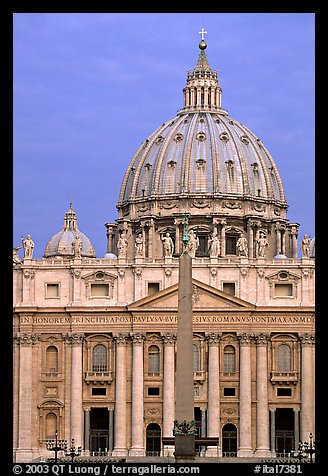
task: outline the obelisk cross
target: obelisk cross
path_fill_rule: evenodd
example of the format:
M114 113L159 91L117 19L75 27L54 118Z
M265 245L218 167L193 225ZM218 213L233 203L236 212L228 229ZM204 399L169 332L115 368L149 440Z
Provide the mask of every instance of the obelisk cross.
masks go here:
M198 33L201 34L201 39L204 40L204 35L207 34L207 30L206 32L204 29L203 27L202 30Z

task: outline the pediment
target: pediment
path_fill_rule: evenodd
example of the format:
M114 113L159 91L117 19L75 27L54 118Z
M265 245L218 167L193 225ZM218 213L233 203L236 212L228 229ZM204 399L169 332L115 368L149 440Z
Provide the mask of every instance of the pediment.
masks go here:
M97 282L112 282L117 279L117 276L102 270L96 270L91 272L90 272L81 276L81 278L88 282L88 281Z
M229 309L237 309L241 310L254 309L254 305L235 296L233 296L195 279L192 280L193 288L193 310L202 309L214 309L218 310ZM178 309L178 283L159 292L132 303L128 306L129 310L162 309Z

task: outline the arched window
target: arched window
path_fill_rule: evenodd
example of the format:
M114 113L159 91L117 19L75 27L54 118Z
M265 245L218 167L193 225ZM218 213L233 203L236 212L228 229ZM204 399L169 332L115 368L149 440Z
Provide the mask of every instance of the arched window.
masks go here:
M45 424L45 438L51 439L55 438L55 433L57 429L57 417L55 413L49 413L46 415Z
M286 344L282 344L278 346L277 351L277 371L280 372L289 372L292 370L291 353L291 348Z
M49 346L46 350L46 372L49 373L57 373L58 371L58 351L57 347L53 346Z
M159 374L160 370L160 352L159 347L155 345L151 345L148 349L148 373L151 374Z
M193 371L195 372L200 370L199 361L199 349L198 345L194 344L193 345Z
M105 346L101 344L98 344L94 346L92 353L92 371L95 372L103 372L108 370L107 365L107 350Z
M234 346L230 345L226 345L224 348L224 373L231 373L236 372L236 363L235 350Z

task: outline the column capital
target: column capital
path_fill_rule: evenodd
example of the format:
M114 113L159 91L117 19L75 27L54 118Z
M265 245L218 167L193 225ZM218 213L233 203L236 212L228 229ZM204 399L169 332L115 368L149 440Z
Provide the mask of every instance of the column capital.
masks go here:
M82 346L85 340L84 334L82 333L67 333L65 336L65 340L66 344L74 346Z
M206 339L207 341L209 346L218 346L221 339L222 334L220 333L206 333Z
M144 333L137 332L135 333L130 333L130 337L132 340L133 345L143 345L145 338L146 337Z
M254 337L254 335L249 333L241 333L243 334L238 334L237 337L241 346L248 346L250 345L252 340Z
M175 343L177 338L176 334L175 334L171 332L167 332L161 336L164 344L166 346L171 346Z
M264 333L260 333L260 334L255 335L256 342L258 346L267 346L267 345L269 338L269 334Z
M126 345L129 338L129 334L127 333L118 333L113 336L117 346L124 346Z
M299 336L299 340L300 340L302 346L311 346L315 344L315 335L311 333L304 333Z
M37 343L40 339L40 335L36 333L25 333L23 334L17 334L14 338L14 342L18 345L24 347L30 347Z

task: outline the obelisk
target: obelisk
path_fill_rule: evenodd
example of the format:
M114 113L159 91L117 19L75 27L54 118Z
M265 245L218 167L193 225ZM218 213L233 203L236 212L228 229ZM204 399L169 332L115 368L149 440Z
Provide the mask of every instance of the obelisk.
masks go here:
M192 286L192 260L187 251L188 236L187 229L187 217L185 214L183 240L183 251L179 259L178 313L177 342L176 392L176 402L174 427L175 443L175 450L174 455L177 462L184 461L193 460L195 456L195 432L194 409L194 391L193 368L193 321L192 298L193 289Z

